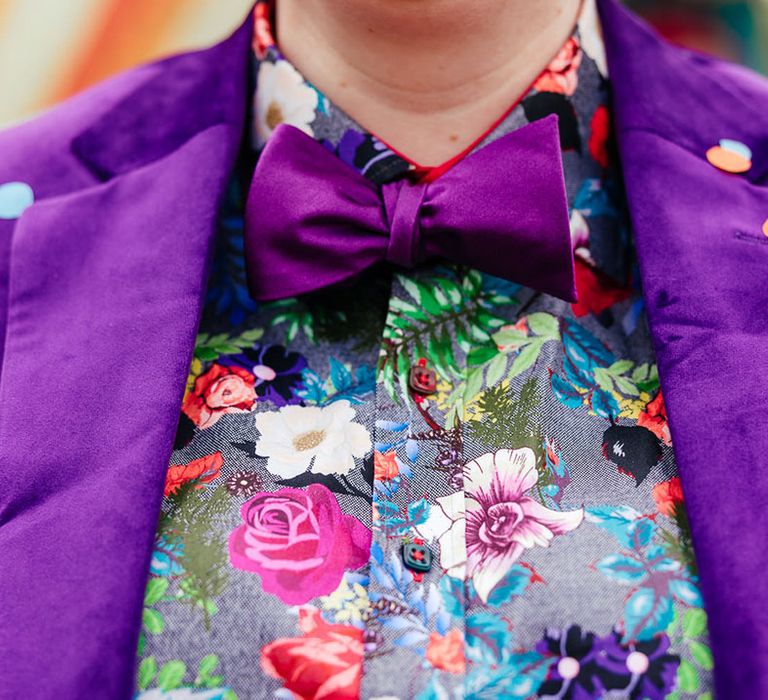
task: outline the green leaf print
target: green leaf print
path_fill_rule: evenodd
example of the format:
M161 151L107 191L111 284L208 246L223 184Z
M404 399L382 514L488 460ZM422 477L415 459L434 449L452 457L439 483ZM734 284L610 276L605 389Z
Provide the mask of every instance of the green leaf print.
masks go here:
M629 360L619 360L607 367L596 367L594 370L594 377L598 386L605 391L614 394L615 398L628 397L636 397L640 395L640 390L636 382L625 376L635 364Z
M143 608L142 621L145 629L150 633L156 635L162 633L164 626L164 621L162 615L156 610L149 608Z
M164 664L160 670L157 679L157 686L162 690L166 692L177 688L181 685L186 672L186 666L182 660L173 660Z
M354 347L359 349L368 347L379 342L390 297L391 278L380 271L364 274L353 295L346 290L331 287L298 297L262 304L261 309L275 313L270 322L271 327L281 327L285 334L283 344L288 344L301 332L312 343L323 341L334 343L352 341ZM422 313L419 309L413 307L411 311Z
M139 665L137 682L139 690L143 690L149 687L157 672L157 663L154 657L150 656L142 660Z
M427 359L441 377L455 387L448 402L452 407L467 394L460 385L467 379L466 367L481 366L495 358L499 351L490 336L505 322L493 313L493 309L503 303L508 304L511 299L482 289L482 276L474 271L443 274L422 279L398 274L397 279L408 298L393 297L390 302L384 333L384 342L378 362L378 377L394 401L400 402L400 395L408 397L407 378L402 375L422 357ZM466 353L466 361L457 354Z
M666 630L674 647L681 653L687 651L693 661L683 658L678 669L678 686L674 695L679 700L681 695L698 693L701 685L699 668L708 673L713 669L713 659L710 647L706 644L707 638L707 616L703 608L688 608L682 615L676 609L674 619ZM709 692L697 696L699 700L708 698Z
M161 599L168 589L169 583L167 579L159 577L152 577L148 582L147 587L145 592L144 603L145 606L151 606L157 603Z
M523 373L532 367L538 358L544 344L545 339L536 338L521 350L515 359L510 370L508 378L511 380L515 377Z
M231 700L237 700L237 695L230 689L222 687L224 683L223 675L213 675L220 662L219 657L215 654L208 654L199 662L197 675L193 682L185 681L187 670L186 664L181 660L177 659L169 661L160 668L158 674L158 665L156 659L152 656L142 659L138 666L136 683L139 690L147 690L155 680L155 686L164 692L168 692L179 688L214 689L225 692L221 697Z
M686 611L682 619L682 631L686 638L695 638L700 636L706 632L707 628L707 616L704 610L700 608L691 608Z
M246 330L235 337L225 333L215 335L201 334L196 338L195 357L203 361L212 361L218 359L219 355L236 354L253 346L263 335L264 331L260 328Z
M179 579L180 597L191 602L201 609L206 629L210 629L210 618L216 609L213 600L224 590L228 576L226 538L212 524L229 509L229 500L224 486L202 496L203 492L197 489L197 481L189 481L169 496L162 512L158 529L158 537L174 544L181 553L178 557L178 563L183 572Z
M684 693L695 693L699 688L699 678L697 670L692 663L685 659L681 659L680 665L678 669L677 677L679 690Z
M203 658L200 662L197 676L195 680L195 687L201 687L214 688L222 685L223 679L219 674L215 676L211 675L219 664L219 657L215 654L209 654Z
M713 669L713 658L711 650L707 645L697 641L691 641L689 645L689 649L694 660L698 666L705 670L709 671Z
M652 394L658 390L659 386L658 370L656 364L650 365L646 363L636 367L632 374L631 378L640 391Z
M523 330L512 327L508 327L501 330L494 334L493 338L498 347L503 349L504 352L509 352L518 349L529 342L528 334Z
M543 457L543 438L541 434L539 416L540 398L535 379L528 378L518 394L501 385L492 386L485 390L478 401L478 405L483 417L480 421L471 421L466 425L471 440L491 449L531 447L539 460Z
M560 337L558 321L557 318L550 314L541 312L537 312L527 316L527 325L531 332L537 336L543 337L547 339L556 340Z
M489 386L494 386L499 382L500 382L506 370L507 363L507 359L505 355L499 354L489 363L486 378L486 384Z

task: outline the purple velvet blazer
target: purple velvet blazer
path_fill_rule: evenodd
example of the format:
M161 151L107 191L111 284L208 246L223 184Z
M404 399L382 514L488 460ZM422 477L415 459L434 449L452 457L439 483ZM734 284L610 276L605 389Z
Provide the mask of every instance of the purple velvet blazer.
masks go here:
M16 220L0 220L0 697L6 698L130 698L142 600L166 471L200 312L217 210L241 141L248 97L247 72L251 28L250 21L222 44L132 70L80 95L39 118L0 134L0 182L21 181L31 184L37 201ZM612 0L601 0L619 141L647 307L708 610L718 692L722 698L768 698L768 364L768 237L760 230L768 216L768 83L747 71L667 45ZM723 173L706 162L705 151L723 138L737 139L753 149L753 168L741 176Z

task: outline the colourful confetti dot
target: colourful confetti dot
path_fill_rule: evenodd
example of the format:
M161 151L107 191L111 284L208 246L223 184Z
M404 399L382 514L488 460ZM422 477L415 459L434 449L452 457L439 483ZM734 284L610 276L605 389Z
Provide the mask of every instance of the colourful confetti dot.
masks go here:
M752 151L746 144L732 139L722 139L719 143L720 147L731 152L741 156L745 159L751 161L752 157Z
M721 139L718 145L711 148L707 151L706 156L709 163L721 170L731 173L742 173L746 172L751 168L752 162L752 151L746 144L732 139Z
M32 189L28 184L21 182L9 182L0 185L0 219L11 220L19 218L25 209L31 205L34 201L34 194Z

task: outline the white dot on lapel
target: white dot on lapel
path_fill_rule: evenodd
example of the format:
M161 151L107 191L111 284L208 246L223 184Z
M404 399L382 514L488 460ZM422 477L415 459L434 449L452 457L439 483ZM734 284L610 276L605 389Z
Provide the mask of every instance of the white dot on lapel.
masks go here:
M23 182L9 182L0 185L0 219L12 220L20 217L24 210L34 202L34 194L32 188L27 184Z

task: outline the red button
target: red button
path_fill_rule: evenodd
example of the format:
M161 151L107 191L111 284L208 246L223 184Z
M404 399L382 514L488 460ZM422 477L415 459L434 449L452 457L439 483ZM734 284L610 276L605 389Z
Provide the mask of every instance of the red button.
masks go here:
M434 394L437 390L437 379L435 371L426 365L426 361L422 357L417 365L411 368L409 375L409 386L415 392L423 395Z

